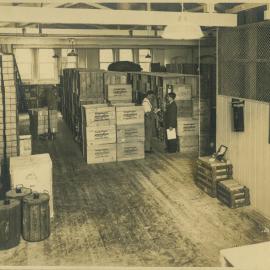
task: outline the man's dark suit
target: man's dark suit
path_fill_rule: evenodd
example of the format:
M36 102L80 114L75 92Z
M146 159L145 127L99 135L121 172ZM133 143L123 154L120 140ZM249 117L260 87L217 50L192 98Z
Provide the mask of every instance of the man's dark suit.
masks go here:
M170 127L173 128L177 129L177 106L175 102L176 101L174 101L167 105L166 110L164 117L165 126L166 130L170 128ZM168 140L166 135L167 152L173 153L177 151L177 139ZM166 134L167 136L167 131Z

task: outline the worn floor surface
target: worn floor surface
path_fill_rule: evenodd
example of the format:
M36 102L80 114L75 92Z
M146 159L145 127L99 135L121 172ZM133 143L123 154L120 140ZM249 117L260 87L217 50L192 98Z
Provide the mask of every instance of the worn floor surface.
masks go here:
M145 160L122 162L110 164L88 165L83 161L79 148L73 141L69 130L61 123L61 132L55 141L37 142L34 147L34 153L49 152L53 161L55 217L51 225L51 235L49 239L38 243L28 243L22 240L19 246L10 250L0 252L0 259L1 265L51 265L124 266L219 266L219 250L226 248L270 240L266 223L249 207L232 210L200 191L193 183L194 159L176 154L166 154L158 153L147 155Z

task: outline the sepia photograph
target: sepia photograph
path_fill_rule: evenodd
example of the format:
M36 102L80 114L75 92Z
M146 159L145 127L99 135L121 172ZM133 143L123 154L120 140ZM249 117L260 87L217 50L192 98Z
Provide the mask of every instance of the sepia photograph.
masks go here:
M103 269L200 269L270 269L270 0L4 0L0 1L0 270Z

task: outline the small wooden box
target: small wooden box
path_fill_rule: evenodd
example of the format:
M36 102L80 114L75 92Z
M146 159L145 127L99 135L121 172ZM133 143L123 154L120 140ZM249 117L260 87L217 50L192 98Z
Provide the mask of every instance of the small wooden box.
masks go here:
M217 184L219 181L226 180L232 178L232 164L229 163L231 162L222 162L215 160L217 161L209 162L210 156L205 156L207 157L199 157L197 161L197 176L195 181L197 185L198 186L212 197L216 197L217 191Z
M221 181L217 184L217 198L226 205L231 208L236 208L249 205L250 204L250 200L249 189L246 187L240 184L235 180L233 179L229 179L231 180Z

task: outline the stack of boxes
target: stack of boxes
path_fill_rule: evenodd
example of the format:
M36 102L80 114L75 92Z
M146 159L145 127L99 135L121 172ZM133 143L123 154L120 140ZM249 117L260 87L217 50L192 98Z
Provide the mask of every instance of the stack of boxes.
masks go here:
M28 113L20 113L18 119L19 117L19 155L22 156L31 155L32 153L32 144L30 132L30 118Z
M220 161L214 159L210 156L206 156L202 157L199 157L197 161L197 176L195 180L196 185L205 192L212 197L217 197L217 199L226 205L231 208L236 208L249 205L250 203L250 194L248 188L240 184L235 180L233 178L233 167L229 160L224 160Z
M192 93L192 89L191 85L187 84L178 84L173 86L173 91L176 95L176 103L178 108L177 131L179 138L180 152L185 153L193 153L191 152L197 153L199 146L199 138L198 121L193 118L193 108Z
M32 109L31 112L30 116L31 122L31 133L34 137L38 137L40 135L48 134L49 128L52 133L57 133L58 131L58 112L55 110L49 110L45 107L46 108L42 108Z
M7 157L17 156L18 152L18 144L17 123L18 119L17 110L16 82L15 78L14 61L13 55L1 55L0 67L1 71L1 85L0 108L0 134L1 132L0 141L0 158L2 159L4 156L4 148L6 145L6 151ZM6 135L4 139L4 129Z
M144 112L142 106L135 106L132 104L127 104L123 103L123 105L109 106L103 104L87 105L82 106L82 111L83 155L88 164L102 163L109 162L139 159L144 158Z
M88 164L111 162L116 161L116 140L115 117L115 107L109 107L103 104L96 104L94 105L86 105L82 106L82 129L83 155Z
M145 137L144 124L144 111L142 106L126 105L121 106L120 103L116 108L116 121L117 127L116 125L117 133L117 160L120 161L140 159L144 159L144 141Z
M200 139L200 152L201 156L210 154L211 149L210 148L210 107L209 100L205 99L193 99L193 117L200 125L200 136L199 141Z

